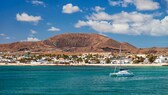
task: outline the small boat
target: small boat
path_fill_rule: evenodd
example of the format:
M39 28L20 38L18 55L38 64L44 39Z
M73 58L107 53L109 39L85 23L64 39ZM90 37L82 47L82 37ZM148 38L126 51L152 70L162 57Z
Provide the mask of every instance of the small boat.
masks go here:
M127 69L123 69L123 67L121 70L121 55L120 57L121 51L121 45L120 47L119 56L120 60L120 64L119 62L120 66L118 67L119 69L118 73L117 71L116 73L117 67L118 66L115 66L114 72L109 74L110 76L117 77L133 77L134 76L133 72L132 72Z

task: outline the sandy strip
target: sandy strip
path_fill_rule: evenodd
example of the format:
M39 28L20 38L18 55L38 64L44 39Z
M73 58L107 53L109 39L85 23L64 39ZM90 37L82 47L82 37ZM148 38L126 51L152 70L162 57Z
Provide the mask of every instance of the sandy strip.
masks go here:
M122 65L118 64L32 64L18 63L6 63L8 64L4 63L0 63L0 66L161 66L166 64L167 63L159 64L154 63L150 64L120 64Z
M163 66L160 64L120 64L122 65L118 64L86 64L86 66Z
M57 65L57 64L25 64L25 63L0 63L0 66L53 66L53 65ZM58 65L59 65L59 64Z

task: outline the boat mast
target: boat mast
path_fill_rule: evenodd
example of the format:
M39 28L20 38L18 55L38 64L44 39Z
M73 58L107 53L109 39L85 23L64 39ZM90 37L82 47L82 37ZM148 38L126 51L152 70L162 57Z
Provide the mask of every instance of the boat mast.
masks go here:
M121 66L121 46L120 44L119 53L119 65L120 63L119 70ZM115 66L114 73L116 72L117 66Z
M120 63L119 70L121 67L121 62L122 64L121 59L122 59L121 54L121 46L120 44L119 56L119 65Z

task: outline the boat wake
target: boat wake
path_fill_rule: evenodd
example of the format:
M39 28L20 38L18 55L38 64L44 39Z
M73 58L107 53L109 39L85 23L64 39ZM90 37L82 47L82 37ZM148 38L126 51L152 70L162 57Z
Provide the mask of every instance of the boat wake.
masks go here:
M168 76L160 77L149 77L143 76L140 76L136 77L115 77L114 76L113 81L118 82L131 81L138 81L151 80L159 80L163 79L167 80L168 78Z

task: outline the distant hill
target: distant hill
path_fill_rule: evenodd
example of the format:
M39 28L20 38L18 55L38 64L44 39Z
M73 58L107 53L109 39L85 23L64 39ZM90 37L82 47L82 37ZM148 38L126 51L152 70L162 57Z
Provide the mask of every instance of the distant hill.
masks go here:
M159 47L154 47L150 48L139 48L138 51L139 53L148 54L153 54L164 55L168 55L168 48L164 47L166 48L161 47L163 48Z
M122 51L125 52L135 53L140 52L146 52L149 50L145 49L146 50L136 48L136 47L130 44L125 42L123 43L121 43L117 41L102 35L98 34L94 34L78 33L65 33L67 34L62 34L54 36L45 40L36 42L19 42L8 44L0 44L0 51L2 52L6 51L15 52L23 51L38 52L46 52L50 51L59 52L118 52L118 51L121 45L122 48Z

